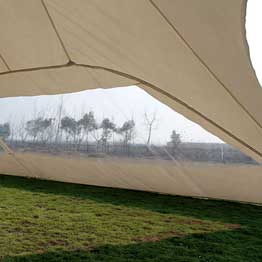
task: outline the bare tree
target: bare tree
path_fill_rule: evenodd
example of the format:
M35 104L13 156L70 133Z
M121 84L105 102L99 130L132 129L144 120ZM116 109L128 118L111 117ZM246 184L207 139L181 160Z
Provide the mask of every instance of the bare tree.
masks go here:
M51 132L52 123L53 119L51 118L47 118L49 119L43 119L39 122L40 128L40 142L44 144L45 144L49 141L51 134L50 130Z
M168 141L168 146L171 147L172 153L172 155L175 155L177 152L181 144L181 135L174 130L173 130L171 135L170 137L171 139L169 143Z
M41 119L39 118L35 120L31 120L27 121L26 126L26 131L30 137L31 136L33 139L33 143L35 142L38 135L40 131L40 126L36 123Z
M10 126L10 135L8 139L10 141L8 141L11 146L13 145L15 139L16 133L16 128L15 124L12 123Z
M41 132L43 132L42 137L42 141L44 144L48 143L52 143L50 142L54 141L56 134L56 128L54 124L54 118L50 118L45 120L48 120L48 122L46 122L47 127L42 127L45 129ZM49 122L49 126L48 124Z
M26 130L30 137L31 136L33 138L33 142L34 142L39 138L42 143L46 143L47 141L46 132L48 128L52 125L52 120L51 118L47 119L45 119L41 117L39 117L39 118L28 121L27 120L26 126Z
M5 124L0 124L0 138L4 140L4 141L9 137L11 133L10 124L8 123L3 123Z
M100 126L102 129L102 134L101 141L103 146L106 152L108 146L108 142L111 137L113 132L116 130L116 125L108 118L104 118Z
M17 139L23 143L26 141L28 134L26 131L26 121L23 119L22 119L17 123L16 130Z
M90 134L93 140L95 141L96 145L96 151L100 150L99 149L99 145L102 139L101 130L101 125L98 124L96 128L91 131Z
M58 112L57 126L56 131L55 142L58 143L59 138L60 134L61 124L61 120L63 109L64 99L63 101L63 96L62 94L60 101L59 108L58 106L58 110L57 114Z
M122 127L121 127L117 129L117 133L121 135L123 138L123 144L126 149L129 155L129 145L132 140L135 136L135 124L134 120L129 120L123 123Z
M146 145L149 146L151 142L152 135L152 131L157 129L157 124L158 120L157 119L157 115L156 110L152 115L148 115L148 114L146 111L144 114L144 123L146 127L147 131L147 140Z
M75 145L76 143L77 136L80 132L80 130L77 122L74 118L66 116L61 119L61 128L66 134L66 141L68 144L70 137L73 141Z
M79 127L84 131L85 138L86 144L86 150L88 153L89 143L89 136L90 132L91 132L98 128L98 126L95 119L94 114L91 110L89 113L84 114L84 115L78 122Z

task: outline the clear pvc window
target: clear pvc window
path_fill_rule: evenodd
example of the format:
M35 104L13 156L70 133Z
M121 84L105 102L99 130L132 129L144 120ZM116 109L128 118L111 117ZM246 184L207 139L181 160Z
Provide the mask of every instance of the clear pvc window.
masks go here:
M61 95L31 97L3 98L0 105L0 135L2 139L12 150L21 153L48 154L54 156L93 159L112 159L116 160L129 159L140 161L147 160L163 160L183 163L236 164L257 164L254 160L222 141L199 126L155 99L144 91L135 86L121 88L89 90L81 92Z
M3 154L5 152L3 148L0 146L0 154Z

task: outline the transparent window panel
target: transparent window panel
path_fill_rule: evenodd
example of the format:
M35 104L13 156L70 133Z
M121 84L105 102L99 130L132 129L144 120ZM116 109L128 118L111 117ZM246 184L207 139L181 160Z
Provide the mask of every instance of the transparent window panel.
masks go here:
M162 160L183 163L203 163L228 165L229 164L247 164L258 165L255 161L231 146L226 144L218 138L163 104L138 87L131 86L111 89L99 89L61 95L30 97L2 98L0 105L0 138L14 151L22 153L47 154L55 156L79 158L106 159L130 159L139 161L148 160Z

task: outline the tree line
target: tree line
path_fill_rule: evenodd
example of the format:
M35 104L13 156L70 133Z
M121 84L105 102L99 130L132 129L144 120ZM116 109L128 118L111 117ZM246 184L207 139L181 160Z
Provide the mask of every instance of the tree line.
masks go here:
M10 143L17 141L26 143L46 145L49 144L54 144L57 146L60 144L66 144L74 147L75 150L78 150L84 146L87 153L91 144L102 147L105 152L108 150L109 145L120 145L124 148L128 149L132 143L134 145L137 133L135 119L129 119L119 126L111 119L107 117L100 122L96 119L93 111L90 111L85 113L78 119L70 116L58 117L59 118L37 117L27 121L23 121L13 126L9 123L0 124L0 138ZM144 116L144 120L147 136L145 140L145 145L149 147L152 139L152 133L157 129L156 112L152 115L145 113ZM168 146L170 147L175 151L181 143L181 136L173 129Z

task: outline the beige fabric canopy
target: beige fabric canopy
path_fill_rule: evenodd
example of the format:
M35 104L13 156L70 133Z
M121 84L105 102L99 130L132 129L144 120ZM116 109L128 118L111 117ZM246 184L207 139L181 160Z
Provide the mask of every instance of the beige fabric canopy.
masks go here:
M251 64L245 34L245 20L246 0L200 0L41 0L0 0L0 97L25 96L66 93L89 89L133 85L138 85L149 93L227 142L237 147L257 160L262 161L262 92Z

